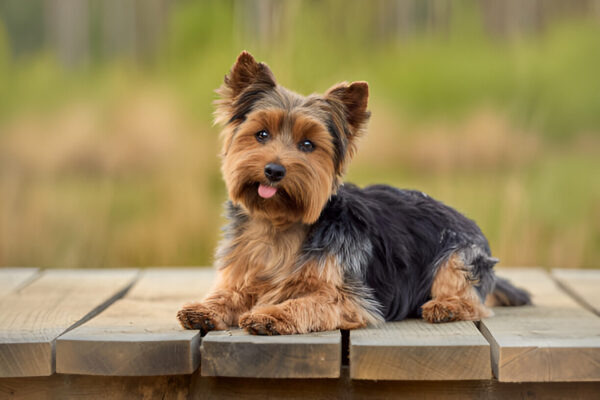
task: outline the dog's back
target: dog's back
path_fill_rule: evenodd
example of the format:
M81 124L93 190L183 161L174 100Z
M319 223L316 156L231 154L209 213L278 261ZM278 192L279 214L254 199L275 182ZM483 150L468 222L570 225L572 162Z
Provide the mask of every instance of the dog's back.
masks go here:
M449 291L460 287L474 310L472 317L486 315L485 309L479 306L492 291L496 280L493 269L498 259L492 258L487 240L475 223L455 210L419 191L397 189L386 185L375 185L362 189L346 183L330 201L309 234L305 248L308 253L322 252L321 256L334 255L339 258L347 276L362 280L381 307L381 313L386 320L398 320L421 315L421 307L435 296L432 290ZM495 296L505 299L506 306L512 302L507 299L513 294L518 297L513 304L528 302L528 294L515 288L507 282L501 282L502 295ZM449 319L459 319L459 315L452 315ZM467 286L474 288L474 293L467 290Z

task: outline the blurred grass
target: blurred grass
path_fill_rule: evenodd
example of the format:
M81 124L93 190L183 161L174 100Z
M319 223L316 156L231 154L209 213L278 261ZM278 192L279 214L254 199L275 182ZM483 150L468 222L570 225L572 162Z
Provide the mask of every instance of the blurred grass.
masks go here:
M385 183L422 190L475 218L489 238L493 251L505 265L543 265L553 267L596 267L600 251L600 94L596 83L600 66L600 24L585 18L555 22L541 32L503 41L486 35L473 1L457 1L450 31L422 32L399 41L384 41L370 35L373 10L358 2L300 2L279 17L284 28L267 44L251 40L237 24L232 1L178 2L170 14L168 28L152 63L141 65L125 58L92 62L71 71L62 67L50 50L12 59L6 32L0 25L0 265L28 265L62 267L98 267L144 265L208 265L219 234L221 204L226 198L219 171L217 128L211 125L214 91L242 48L270 64L280 83L301 93L322 92L337 81L369 80L373 123L351 168L347 179L360 184ZM344 5L343 19L337 11Z

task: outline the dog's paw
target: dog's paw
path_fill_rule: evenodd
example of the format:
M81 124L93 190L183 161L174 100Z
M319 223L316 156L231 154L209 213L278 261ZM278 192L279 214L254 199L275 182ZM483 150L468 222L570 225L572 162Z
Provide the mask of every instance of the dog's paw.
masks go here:
M251 334L256 335L283 335L297 333L292 325L272 315L264 313L253 313L249 312L241 316L239 322L239 326Z
M422 306L422 313L423 319L429 322L434 323L438 323L455 321L460 319L460 313L456 306L453 302L434 300L430 300Z
M221 317L215 312L208 307L200 303L190 303L183 306L183 307L177 314L177 318L184 329L200 330L203 335L212 330L222 330L227 328Z

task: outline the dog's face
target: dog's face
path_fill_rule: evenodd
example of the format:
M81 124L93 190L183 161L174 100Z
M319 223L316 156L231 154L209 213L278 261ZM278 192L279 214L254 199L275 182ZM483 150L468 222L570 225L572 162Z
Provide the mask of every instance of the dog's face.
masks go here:
M363 133L369 114L367 110L368 86L365 82L344 83L334 86L323 95L300 96L276 84L273 74L265 64L256 62L248 52L242 52L217 93L221 96L217 102L216 121L224 126L223 132L222 169L230 199L243 207L253 216L265 217L277 223L302 222L308 224L315 222L329 198L337 190L347 163L354 153L357 137Z

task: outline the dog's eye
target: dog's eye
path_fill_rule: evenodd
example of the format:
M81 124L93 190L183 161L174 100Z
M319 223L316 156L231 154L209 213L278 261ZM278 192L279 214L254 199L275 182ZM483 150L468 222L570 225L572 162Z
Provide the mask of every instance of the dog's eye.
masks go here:
M313 143L309 140L302 140L298 145L299 150L305 152L311 152L313 151L315 147Z
M265 130L261 130L255 134L255 136L258 142L265 142L270 138L270 134Z

